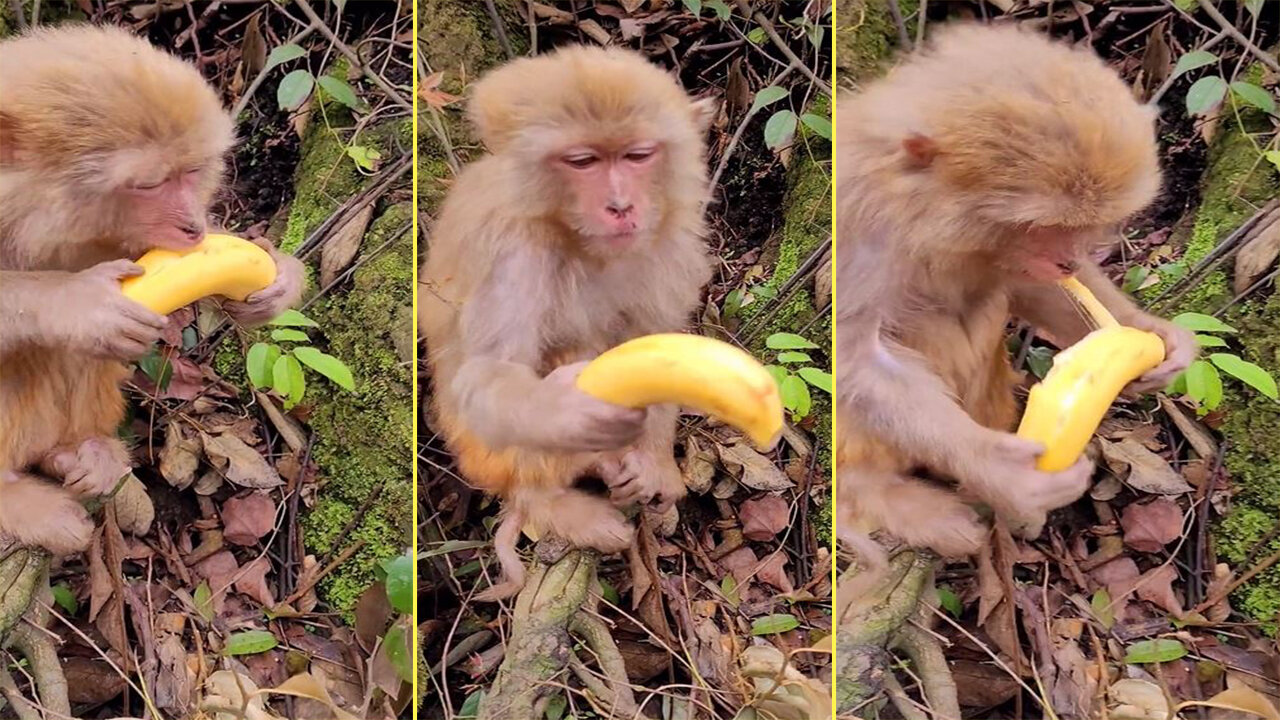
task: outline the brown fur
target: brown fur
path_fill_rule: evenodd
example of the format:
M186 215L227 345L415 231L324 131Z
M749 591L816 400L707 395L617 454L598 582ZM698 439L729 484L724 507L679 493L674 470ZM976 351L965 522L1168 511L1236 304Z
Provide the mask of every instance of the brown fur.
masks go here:
M1068 238L1098 238L1151 200L1159 185L1152 111L1138 104L1122 81L1094 55L1015 28L962 25L941 29L934 43L855 96L842 99L837 110L837 367L839 514L842 531L862 533L883 529L913 545L954 556L975 552L987 533L966 501L981 499L1031 534L1038 533L1046 511L1071 501L1084 490L1078 468L1060 477L1034 472L1030 460L995 457L1016 420L1012 372L1004 345L1004 328L1013 311L1040 324L1064 344L1075 341L1088 328L1054 285L1022 279L1019 258L1054 250L1035 247L1029 227L1048 227ZM1082 241L1075 259L1085 265L1079 275L1124 322L1146 325L1173 338L1177 332L1140 312L1083 259L1086 242ZM1023 496L1052 483L1061 486L1034 500ZM960 483L960 494L936 482Z
M113 192L141 173L199 164L207 169L201 192L207 204L221 179L223 152L230 146L232 126L217 97L194 67L119 29L71 26L34 32L0 43L0 192L0 270L5 271L5 301L0 382L0 534L62 553L85 546L91 526L77 500L36 475L52 456L64 451L73 459L78 445L96 437L119 460L128 462L123 445L113 438L126 408L119 386L127 371L121 362L83 357L51 343L43 332L18 316L32 302L58 303L56 284L34 287L24 296L20 287L32 279L55 283L69 275L33 273L29 271L80 271L104 261L135 256L146 248L145 239L131 236L129 215Z
M469 112L491 153L463 169L431 231L421 276L419 323L432 376L431 408L435 426L457 458L460 472L471 484L504 498L507 517L499 536L499 554L508 582L487 594L492 599L518 588L523 572L512 549L521 523L565 537L576 545L613 552L630 545L633 530L609 501L571 488L575 480L624 452L560 452L533 444L492 445L471 406L491 404L536 424L542 420L532 398L542 379L557 367L588 359L632 337L684 327L711 272L704 244L702 210L707 194L703 107L686 96L667 74L630 50L572 47L545 56L516 60L485 77L475 86ZM648 198L655 208L654 223L633 246L612 255L583 251L583 239L565 213L576 201L548 167L559 148L581 145L609 149L640 140L660 142L663 151ZM674 410L651 409L640 444L664 455L673 472Z

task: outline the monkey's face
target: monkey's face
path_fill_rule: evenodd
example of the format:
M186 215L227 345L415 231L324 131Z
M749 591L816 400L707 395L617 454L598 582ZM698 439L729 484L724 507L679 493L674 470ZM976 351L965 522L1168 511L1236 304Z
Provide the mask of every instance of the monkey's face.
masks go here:
M1082 260L1095 248L1102 244L1106 232L1096 228L1077 228L1058 226L1034 226L1029 228L1009 229L1005 235L1005 249L997 255L1001 265L1015 276L1037 283L1057 282L1075 274Z
M112 168L105 179L109 182L103 202L116 208L111 235L123 239L132 253L138 254L154 248L181 250L197 245L205 236L209 203L219 183L224 166L221 155L201 154L193 148L191 152L178 152L165 156L155 151L128 149L117 151L106 166Z
M561 220L575 231L583 242L584 250L594 255L608 256L625 252L641 244L651 235L660 213L656 181L661 173L663 163L661 144L642 140L609 147L585 145L570 147L550 159L553 173L562 189Z

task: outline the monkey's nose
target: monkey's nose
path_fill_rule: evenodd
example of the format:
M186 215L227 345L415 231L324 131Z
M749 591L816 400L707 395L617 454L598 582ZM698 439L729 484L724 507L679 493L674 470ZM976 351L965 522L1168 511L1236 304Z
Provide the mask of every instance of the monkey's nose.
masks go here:
M610 201L606 207L607 212L612 216L619 219L624 218L632 212L635 204L625 201Z
M179 225L178 229L190 239L195 240L200 238L204 233L204 224L190 221Z

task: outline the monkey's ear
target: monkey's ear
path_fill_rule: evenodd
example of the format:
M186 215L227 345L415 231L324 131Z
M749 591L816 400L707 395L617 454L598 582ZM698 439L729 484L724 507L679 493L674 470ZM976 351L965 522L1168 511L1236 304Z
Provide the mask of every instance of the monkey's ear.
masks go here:
M695 101L691 105L691 110L692 118L696 126L704 133L710 128L719 108L719 102L714 98L710 97L706 97Z
M911 133L902 142L902 146L911 164L921 168L930 166L936 157L939 151L937 144L932 138L918 133Z

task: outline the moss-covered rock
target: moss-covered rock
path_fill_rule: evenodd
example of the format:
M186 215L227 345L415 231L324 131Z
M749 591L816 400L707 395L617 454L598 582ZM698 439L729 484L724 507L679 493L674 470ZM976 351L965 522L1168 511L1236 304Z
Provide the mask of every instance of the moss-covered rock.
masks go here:
M837 0L836 54L837 82L846 87L861 80L879 75L883 67L897 47L898 31L888 8L888 3L880 0ZM903 0L900 4L904 16L910 16L918 7L918 0Z

